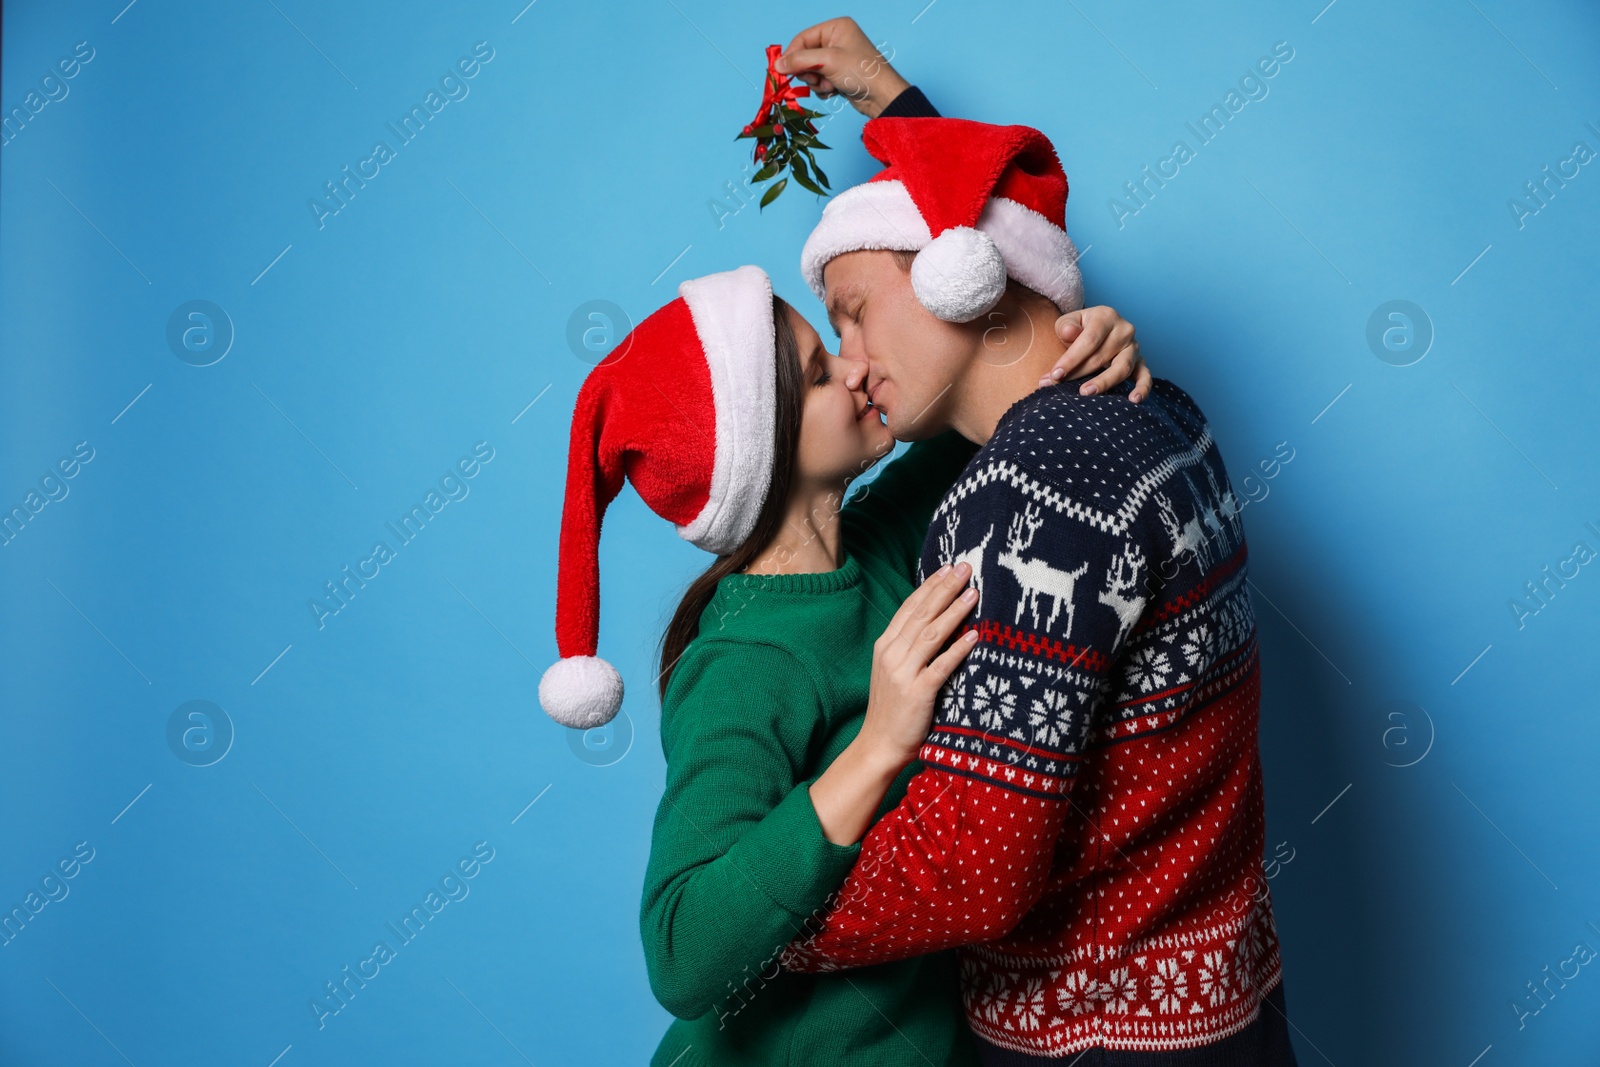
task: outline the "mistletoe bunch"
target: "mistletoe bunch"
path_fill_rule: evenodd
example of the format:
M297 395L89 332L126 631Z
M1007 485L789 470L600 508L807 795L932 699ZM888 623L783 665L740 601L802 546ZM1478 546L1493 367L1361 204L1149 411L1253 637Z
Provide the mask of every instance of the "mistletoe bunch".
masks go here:
M829 148L816 137L818 131L812 120L821 117L823 113L807 109L798 103L798 98L810 95L810 87L792 84L791 77L776 70L775 64L784 49L775 44L767 47L767 70L762 102L754 120L745 126L736 139L755 138L753 161L762 165L752 178L753 182L766 181L777 176L787 167L795 181L802 187L818 195L830 195L827 177L815 160L814 151ZM783 177L765 190L758 206L763 209L786 189L790 177Z

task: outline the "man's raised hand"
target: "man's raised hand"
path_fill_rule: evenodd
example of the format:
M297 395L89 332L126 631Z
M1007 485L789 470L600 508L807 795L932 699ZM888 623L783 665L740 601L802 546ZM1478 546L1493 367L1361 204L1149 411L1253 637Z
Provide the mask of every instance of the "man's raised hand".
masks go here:
M870 118L875 117L909 85L894 69L852 18L840 17L814 25L798 33L778 61L777 70L800 78L822 99L838 93L844 95L858 111Z

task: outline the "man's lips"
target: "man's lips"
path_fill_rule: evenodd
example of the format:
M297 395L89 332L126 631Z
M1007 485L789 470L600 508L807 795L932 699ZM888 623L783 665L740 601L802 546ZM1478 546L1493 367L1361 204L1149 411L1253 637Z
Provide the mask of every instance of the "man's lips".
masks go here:
M869 404L875 408L879 407L876 400L876 396L883 386L884 382L880 380L877 384L870 389L868 393L868 398Z

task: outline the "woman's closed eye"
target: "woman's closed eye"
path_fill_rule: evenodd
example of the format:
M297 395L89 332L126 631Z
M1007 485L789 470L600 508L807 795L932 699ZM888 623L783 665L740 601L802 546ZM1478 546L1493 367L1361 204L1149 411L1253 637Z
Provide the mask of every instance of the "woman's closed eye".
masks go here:
M823 368L818 378L813 384L816 386L823 386L831 382L832 378L831 372Z

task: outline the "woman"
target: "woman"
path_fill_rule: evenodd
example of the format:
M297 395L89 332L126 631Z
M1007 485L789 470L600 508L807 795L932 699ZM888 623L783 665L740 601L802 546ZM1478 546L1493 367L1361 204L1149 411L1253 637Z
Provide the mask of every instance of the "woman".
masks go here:
M930 724L936 691L972 645L950 639L971 607L965 564L913 584L931 510L977 449L952 433L914 445L847 504L845 489L894 445L860 387L865 367L832 356L806 320L772 294L766 274L750 266L682 283L679 298L649 317L588 377L577 399L562 529L557 631L563 657L540 681L541 704L557 720L576 727L603 723L621 706L621 678L597 655L597 546L602 512L627 478L650 507L718 559L690 586L665 633L661 656L662 742L668 769L645 881L641 927L652 990L677 1017L655 1053L654 1065L975 1063L950 953L828 975L781 973L776 957L840 887L874 818L897 802ZM1135 356L1112 364L1096 381L1103 388L1139 372L1138 394L1148 393L1148 372Z

